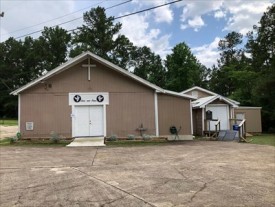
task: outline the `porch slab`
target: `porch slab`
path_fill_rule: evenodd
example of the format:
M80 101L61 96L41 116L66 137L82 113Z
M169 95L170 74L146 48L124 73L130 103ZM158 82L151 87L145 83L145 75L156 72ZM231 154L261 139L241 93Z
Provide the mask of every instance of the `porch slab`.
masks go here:
M104 143L104 137L84 137L80 138L76 138L68 145L66 146L69 147L85 147L90 146L94 147L103 146L107 146Z

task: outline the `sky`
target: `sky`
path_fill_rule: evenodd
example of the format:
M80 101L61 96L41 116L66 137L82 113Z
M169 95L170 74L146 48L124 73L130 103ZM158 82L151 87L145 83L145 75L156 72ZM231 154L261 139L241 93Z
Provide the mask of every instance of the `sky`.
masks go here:
M174 46L184 41L190 47L192 52L203 65L210 67L215 64L219 57L218 44L219 40L232 31L240 32L244 35L254 27L259 21L261 17L268 7L275 3L275 0L183 0L158 8L115 20L122 23L122 28L120 32L128 37L136 46L148 46L165 60L166 55L171 53ZM65 29L69 30L77 28L83 24L82 14L88 11L92 8L98 6L105 7L107 15L117 17L121 16L174 1L175 0L133 0L131 1L123 0L19 0L0 0L0 14L4 11L4 17L0 17L0 43L11 37L20 39L20 36L29 35L35 38L40 35L39 31L45 26L50 27L58 24ZM124 2L127 2L118 6L111 7Z

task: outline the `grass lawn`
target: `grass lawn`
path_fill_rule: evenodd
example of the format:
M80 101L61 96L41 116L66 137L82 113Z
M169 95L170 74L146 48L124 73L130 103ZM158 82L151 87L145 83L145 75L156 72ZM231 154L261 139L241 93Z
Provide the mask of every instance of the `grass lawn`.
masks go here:
M0 140L0 147L3 146L26 146L33 147L31 146L38 147L64 147L70 143L72 141L68 140L62 140L58 143L53 143L49 140L20 140L14 143L11 143L11 138L7 138ZM138 141L132 141L124 140L122 141L110 141L106 142L106 146L113 147L130 147L143 146L147 146L166 145L177 144L180 142L176 141L174 142L172 141L168 142L165 140L159 140L151 141L153 140L143 141L144 140ZM275 146L275 134L262 134L260 135L255 136L251 137L248 137L248 140L252 139L252 143L251 141L250 144L254 144L265 145ZM200 139L198 140L202 140L204 139Z
M168 143L170 143L165 140L161 140L151 141L150 140L146 141L140 140L142 141L109 141L105 143L107 145L105 146L120 147L125 147L123 146L127 147L142 146L151 146L160 145L164 145Z
M253 139L251 143L253 144L268 145L275 146L275 134L263 134L255 136L254 136L250 138L249 136L248 139L248 140Z
M0 119L0 125L7 126L14 126L18 125L18 120L16 119Z
M0 140L0 147L3 146L19 146L42 147L64 147L70 143L72 141L68 140L62 140L58 143L53 143L49 140L31 140L33 141L27 140L20 140L16 142L12 143L11 142L11 138L7 138Z

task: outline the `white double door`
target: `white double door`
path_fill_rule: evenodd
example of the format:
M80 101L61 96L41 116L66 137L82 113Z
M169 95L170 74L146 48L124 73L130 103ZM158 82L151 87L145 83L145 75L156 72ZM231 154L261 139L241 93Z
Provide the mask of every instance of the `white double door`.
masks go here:
M229 128L229 109L228 105L220 104L210 104L206 106L206 111L210 110L211 112L212 110L212 118L218 120L220 120L220 126L221 130L228 130ZM215 130L215 125L216 121L210 121L210 130ZM205 130L209 130L209 127L208 129Z
M90 136L103 136L104 134L104 123L103 110L103 106L91 105L87 106L87 105L83 106L75 106L75 124L74 122L75 128L75 137Z

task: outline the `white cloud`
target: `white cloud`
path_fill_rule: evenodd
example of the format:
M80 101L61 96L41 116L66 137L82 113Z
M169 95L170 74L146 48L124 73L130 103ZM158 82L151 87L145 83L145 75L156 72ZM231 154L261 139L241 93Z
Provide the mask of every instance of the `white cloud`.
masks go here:
M188 28L189 27L188 24L181 24L180 26L181 30L184 30Z
M224 30L231 31L236 31L245 34L252 29L253 25L258 23L261 17L265 11L266 11L267 7L271 5L271 3L265 2L259 2L251 1L253 2L248 1L235 3L235 2L226 1L224 4L224 8L231 14L231 16L228 21L226 26L225 26Z
M201 27L205 25L204 22L200 16L195 16L195 17L189 20L188 21L188 25L193 28L194 28L195 31L198 31Z
M195 47L191 49L194 54L201 63L207 67L211 67L215 64L217 63L217 59L219 58L218 44L220 40L220 38L218 37L216 37L213 42L209 43L211 44L207 44L197 47Z
M160 23L164 22L165 23L169 23L169 24L173 21L173 17L174 15L173 11L170 6L171 5L167 5L167 6L157 8L153 10L152 11L153 17L155 22ZM146 6L146 8L150 6L156 6L167 3L169 1L165 0L161 0L155 1L156 0L150 1L138 1L136 0L132 2L135 3L139 5L141 7Z
M155 21L158 22L162 22L171 23L173 20L173 13L169 6L165 7L162 7L155 10L154 11L155 17Z
M188 28L193 28L195 32L198 32L201 27L205 26L205 24L203 20L200 16L196 16L193 18L188 20L187 23L188 24L181 24L180 26L181 30L184 30Z
M225 12L221 10L217 10L216 12L215 10L214 16L216 19L220 19L225 17L226 15L226 13Z
M188 25L188 27L192 28L196 31L198 31L201 27L205 25L205 24L202 18L202 15L204 15L212 11L218 10L220 9L222 5L222 1L204 1L199 3L197 2L192 2L186 1L184 5L183 10L181 17L182 24L181 25L181 29L186 29L186 25Z
M166 34L161 36L161 32L160 29L152 28L150 28L149 22L148 20L150 16L149 14L144 14L146 15L137 15L129 16L128 18L124 18L121 20L122 26L122 28L121 33L128 37L130 41L134 43L134 45L141 46L146 46L150 48L162 57L165 57L169 50L169 44L170 34Z
M200 25L204 21L202 17L203 15L210 14L214 16L217 19L229 17L225 26L223 30L232 31L236 31L244 34L251 30L254 24L258 22L263 14L271 3L266 1L244 1L240 0L230 1L222 0L212 1L194 2L187 1L187 0L180 4L183 8L181 19L182 23L181 25L181 29L185 29L188 27L192 28L196 31L200 30ZM198 17L201 17L201 22Z
M25 28L53 19L53 18L62 16L62 14L66 14L72 12L74 8L74 1L60 1L53 6L52 1L25 1L22 3L17 1L13 2L8 1L4 1L2 4L3 12L5 9L5 16L1 20L1 41L5 41L7 39L11 36L17 37L23 35L42 29L45 26L51 26L62 22L75 17L74 15L70 16L65 20L64 19L60 19L20 31L12 33L13 31ZM19 4L19 6L16 5ZM76 15L79 16L79 14Z

